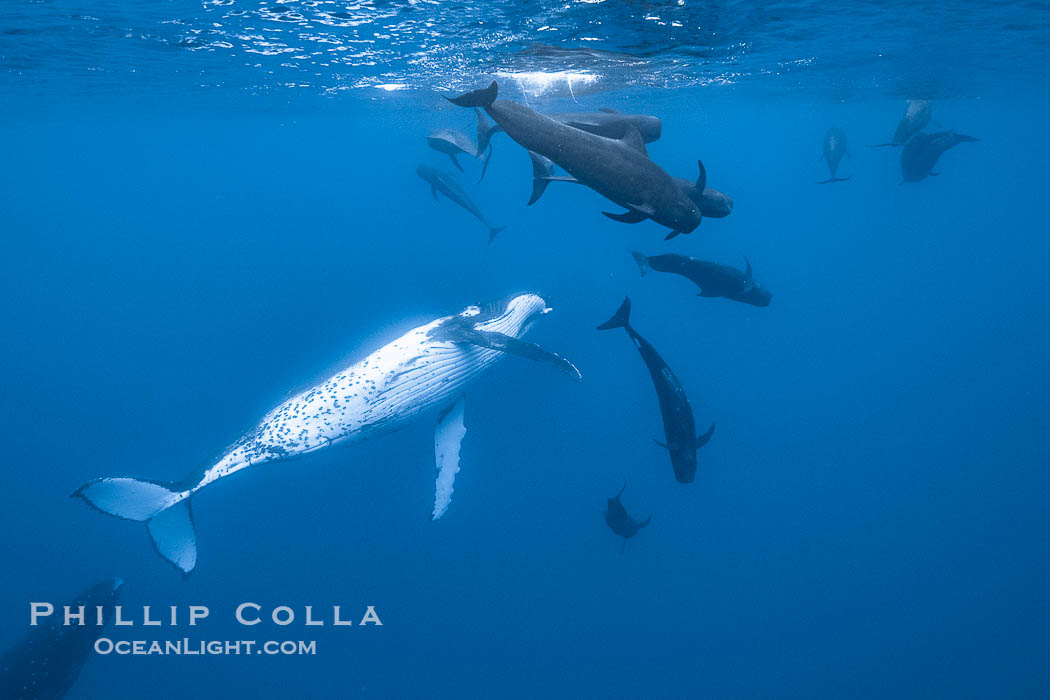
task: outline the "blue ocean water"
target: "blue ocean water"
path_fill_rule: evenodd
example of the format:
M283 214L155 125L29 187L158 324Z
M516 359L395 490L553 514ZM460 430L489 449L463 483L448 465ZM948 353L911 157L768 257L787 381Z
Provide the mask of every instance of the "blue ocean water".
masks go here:
M0 149L2 377L4 572L0 585L0 649L23 636L31 600L62 602L93 582L120 575L126 608L208 605L212 615L202 627L108 629L112 639L316 639L316 656L91 656L69 697L522 697L725 698L1044 697L1050 687L1050 480L1050 242L1044 197L1050 4L1042 3L522 3L166 1L135 9L122 2L9 2L0 8ZM244 472L194 497L200 564L187 580L154 554L142 526L101 516L67 494L101 475L175 480L208 465L276 403L419 324L520 290L541 293L554 309L528 336L578 365L584 381L511 357L469 390L461 470L449 514L433 524L433 420L423 418L396 434ZM419 162L452 169L422 138L438 126L473 132L473 115L441 98L498 78L503 94L545 112L615 109L661 116L664 133L647 151L668 172L693 180L701 157L712 185L734 197L734 213L669 242L653 222L624 226L599 215L610 203L586 188L556 183L530 208L530 159L504 135L496 136L487 175L466 158L461 183L493 223L508 228L489 246L484 226L444 199L436 203L414 171ZM623 332L595 332L629 294L633 323L681 378L700 426L718 424L692 485L673 480L651 378ZM694 285L666 274L639 276L632 252L685 254L743 267L745 255L774 298L767 309L697 296ZM901 186L898 149L867 147L890 139L908 98L932 99L934 128L979 136L942 156L936 177ZM231 612L242 601L360 614L374 604L382 627L238 626ZM624 483L627 510L653 522L625 545L605 527L601 510ZM851 180L822 187L821 140L831 125L848 133L852 155L839 168Z

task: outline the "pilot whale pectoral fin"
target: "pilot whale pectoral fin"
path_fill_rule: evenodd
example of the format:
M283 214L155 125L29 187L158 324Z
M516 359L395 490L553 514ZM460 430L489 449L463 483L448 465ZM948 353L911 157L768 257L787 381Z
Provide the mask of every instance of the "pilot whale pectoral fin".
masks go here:
M745 256L746 269L745 272L745 278L749 281L753 280L752 267L747 257Z
M464 171L462 166L457 159L455 153L448 153L449 157L457 169L462 172Z
M648 204L641 204L637 205L631 204L627 204L628 211L621 214L616 214L609 212L603 211L602 214L611 219L623 223L632 224L641 222L651 217L656 213L654 208Z
M437 187L433 185L431 187L431 193L435 201L439 201L438 192Z
M566 182L571 183L580 184L578 180L574 177L566 175L562 176L549 175L538 178L544 180L547 182Z
M710 440L713 434L715 428L715 424L713 423L709 428L704 434L700 435L696 438L696 449L700 448L707 444Z
M670 451L675 451L679 449L678 443L671 443L669 444L661 442L654 438L653 441L661 447Z
M435 463L437 471L434 508L431 520L436 520L442 517L450 505L455 477L459 470L460 448L466 430L464 420L464 397L460 398L440 415L435 430Z
M533 167L533 186L531 196L527 204L528 207L535 203L543 194L550 181L549 179L554 173L554 165L552 161L532 151L528 151L529 156Z
M581 373L571 362L535 344L501 333L490 331L483 331L460 325L450 325L446 327L437 327L432 332L432 336L440 340L466 343L495 350L551 365L577 380L583 379Z
M674 230L665 236L664 240L671 240L680 235L681 235L682 232L675 230Z

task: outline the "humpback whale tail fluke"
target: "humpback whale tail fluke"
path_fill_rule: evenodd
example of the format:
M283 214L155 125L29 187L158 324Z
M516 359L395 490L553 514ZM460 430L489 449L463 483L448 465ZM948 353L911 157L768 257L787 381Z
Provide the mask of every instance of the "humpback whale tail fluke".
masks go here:
M124 477L97 479L86 484L71 495L85 499L88 504L105 513L122 519L145 522L155 548L159 554L173 564L187 577L196 565L196 538L189 498L191 491L181 490L173 484Z
M629 297L625 297L624 301L615 314L606 322L598 326L596 330L608 330L623 327L630 328L629 323L631 304Z
M506 226L494 226L489 229L490 234L489 236L488 243L491 244L496 235L500 233L506 229Z
M641 276L644 277L650 268L648 260L648 257L641 253L636 251L632 251L632 255L638 266Z
M472 91L456 97L446 97L449 101L458 106L465 107L479 107L484 108L489 106L495 101L498 94L498 85L496 81L494 81L486 88Z

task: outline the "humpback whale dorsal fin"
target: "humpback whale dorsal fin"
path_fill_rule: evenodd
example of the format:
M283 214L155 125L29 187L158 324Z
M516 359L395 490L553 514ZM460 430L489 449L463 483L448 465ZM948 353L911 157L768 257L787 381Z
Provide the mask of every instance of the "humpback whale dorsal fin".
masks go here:
M446 323L433 329L430 336L436 339L469 344L498 351L551 365L577 380L583 379L581 373L570 361L537 345L506 334L490 331L482 331L464 324Z
M647 150L645 144L644 139L638 129L632 124L626 124L624 128L624 132L619 141L648 157Z
M753 277L751 264L745 255L746 268L745 277L748 281L752 281Z
M600 108L600 110L598 111L608 114L617 114L621 113L618 110L610 108Z
M437 471L434 508L431 520L437 520L443 516L451 501L455 476L459 470L460 449L462 440L466 432L464 421L464 397L460 398L440 415L435 430L435 464Z

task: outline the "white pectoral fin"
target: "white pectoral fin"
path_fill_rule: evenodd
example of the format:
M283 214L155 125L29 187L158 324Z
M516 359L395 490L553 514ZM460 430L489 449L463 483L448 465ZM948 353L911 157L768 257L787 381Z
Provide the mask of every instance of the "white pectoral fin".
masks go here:
M435 460L437 471L434 511L431 519L436 520L443 516L451 501L455 476L459 469L459 463L461 442L466 432L464 421L464 398L460 397L454 404L441 414L435 429Z

